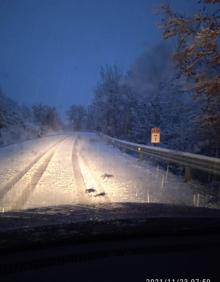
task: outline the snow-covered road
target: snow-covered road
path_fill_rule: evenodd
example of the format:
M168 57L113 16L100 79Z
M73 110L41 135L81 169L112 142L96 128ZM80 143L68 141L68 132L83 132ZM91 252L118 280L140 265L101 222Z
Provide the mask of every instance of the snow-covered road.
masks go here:
M142 162L135 158L123 153L117 149L105 143L97 136L93 133L78 133L70 135L60 135L47 137L10 146L0 149L0 210L4 211L26 209L37 207L41 207L56 206L74 204L90 204L113 202L154 202L184 204L192 205L193 199L193 193L188 184L184 183L182 179L172 174L155 167L146 161Z

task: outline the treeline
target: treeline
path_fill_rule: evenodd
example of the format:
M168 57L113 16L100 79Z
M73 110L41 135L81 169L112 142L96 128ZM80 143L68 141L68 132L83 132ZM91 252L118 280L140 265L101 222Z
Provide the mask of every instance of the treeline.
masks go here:
M68 118L76 130L85 129L97 130L112 136L145 144L150 144L150 128L159 126L161 130L161 146L176 149L220 157L220 49L219 44L220 40L220 21L219 11L215 5L218 1L205 1L200 1L201 8L195 16L188 17L176 14L168 5L162 6L162 26L164 38L175 37L177 49L166 43L162 43L151 50L145 51L136 61L126 74L122 74L117 66L110 66L102 67L99 81L95 90L93 99L89 107L73 106L68 112ZM211 4L213 9L208 9Z
M210 151L210 143L212 140L207 132L210 128L206 128L202 126L198 118L202 114L206 101L203 97L194 98L193 92L184 90L185 80L183 77L179 76L171 59L172 53L168 45L162 44L157 46L152 51L147 51L139 57L128 73L123 75L116 66L107 66L102 68L100 72L100 78L95 91L91 104L87 107L73 105L68 112L68 118L70 122L75 130L94 130L102 132L111 136L143 144L150 144L150 131L152 127L159 127L161 130L161 142L160 146L199 153L216 154L215 146Z
M27 139L39 137L45 134L49 131L53 130L57 130L61 128L61 122L57 112L55 108L45 105L34 105L33 107L21 106L11 99L5 95L0 90L0 145L13 143L18 141L27 140Z
M47 105L37 104L39 105L35 105L31 108L30 117L32 116L35 123L39 125L42 130L46 130L50 129L55 131L61 128L61 120L55 107L52 107Z

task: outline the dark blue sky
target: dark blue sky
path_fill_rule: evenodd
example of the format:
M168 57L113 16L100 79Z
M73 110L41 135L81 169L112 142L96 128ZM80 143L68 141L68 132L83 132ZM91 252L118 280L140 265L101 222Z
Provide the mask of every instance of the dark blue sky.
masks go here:
M62 112L72 103L88 104L91 99L99 74L100 65L108 64L118 64L122 71L126 71L135 60L146 48L150 48L162 40L161 33L158 27L159 19L154 13L154 8L160 4L161 0L9 0L0 0L0 84L4 92L11 97L22 103L32 104L41 102L57 106ZM171 2L178 10L187 9L196 1L189 1L186 9L184 0L172 0Z

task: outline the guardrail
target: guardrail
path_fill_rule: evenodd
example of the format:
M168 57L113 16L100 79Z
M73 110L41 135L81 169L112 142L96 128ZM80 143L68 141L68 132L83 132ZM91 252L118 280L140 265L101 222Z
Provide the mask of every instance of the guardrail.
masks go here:
M195 169L206 172L210 174L220 176L220 159L218 158L210 157L202 155L173 150L162 148L144 145L134 143L125 141L102 134L99 134L102 138L113 145L126 150L133 151L139 153L139 159L143 159L144 155L147 155L173 163L178 164L185 167L185 181L191 180L192 176L191 169Z

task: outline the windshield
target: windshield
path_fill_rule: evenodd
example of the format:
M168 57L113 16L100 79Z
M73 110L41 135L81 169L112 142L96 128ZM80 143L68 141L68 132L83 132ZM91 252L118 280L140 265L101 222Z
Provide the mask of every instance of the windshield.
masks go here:
M21 217L28 214L47 213L53 215L50 224L56 220L56 215L63 212L67 221L69 212L79 212L77 220L83 220L83 207L93 207L93 217L87 215L86 220L96 219L94 210L105 209L107 217L116 218L116 213L108 213L108 205L113 210L125 204L128 211L130 202L138 212L138 204L189 207L187 215L199 208L219 209L220 205L220 43L219 1L169 1L168 5L160 1L90 0L34 1L30 0L10 1L0 0L0 31L1 37L0 58L0 212L2 216L15 214ZM156 216L165 215L162 208ZM168 214L175 217L175 209ZM6 228L17 227L14 223ZM74 209L81 206L80 212ZM36 223L45 224L43 220Z

